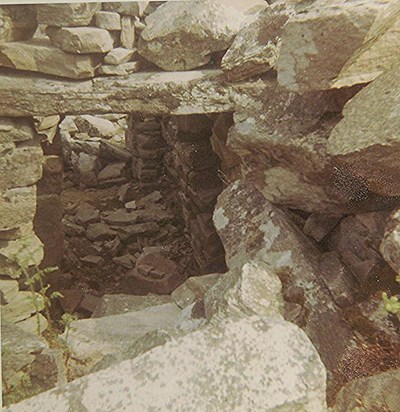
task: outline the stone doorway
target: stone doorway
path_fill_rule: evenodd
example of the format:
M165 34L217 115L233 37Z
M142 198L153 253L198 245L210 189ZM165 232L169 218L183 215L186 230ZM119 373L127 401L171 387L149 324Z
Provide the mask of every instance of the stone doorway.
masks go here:
M59 300L57 318L63 312L76 313L81 317L90 317L104 294L161 295L170 294L189 277L226 271L224 250L213 224L212 217L217 198L227 183L229 170L223 171L222 154L217 155L221 129L225 132L232 122L232 115L145 116L139 113L126 115L120 114L66 116L62 119L53 116L55 130L53 139L42 142L45 158L43 176L39 184L35 230L44 245L44 266L57 266L61 269L49 277L52 289L60 291L64 297ZM37 125L39 133L44 133L43 118Z

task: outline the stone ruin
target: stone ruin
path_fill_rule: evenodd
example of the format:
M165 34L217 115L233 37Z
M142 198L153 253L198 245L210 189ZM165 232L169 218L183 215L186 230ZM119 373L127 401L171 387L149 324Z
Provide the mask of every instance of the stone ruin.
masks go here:
M400 6L396 0L205 0L189 1L79 3L0 6L0 273L3 399L6 411L151 411L382 411L400 411L400 317L382 297L383 291L396 303L400 262L400 227L399 140L400 75L398 58ZM25 277L53 267L43 280L62 295L52 299L50 318L39 286L31 291ZM59 327L62 314L75 314L76 319ZM53 322L58 333L56 338L48 332Z

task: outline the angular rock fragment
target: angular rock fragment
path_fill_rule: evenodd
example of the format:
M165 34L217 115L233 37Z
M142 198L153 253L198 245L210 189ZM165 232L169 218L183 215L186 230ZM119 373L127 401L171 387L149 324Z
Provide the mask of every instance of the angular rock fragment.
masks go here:
M318 242L325 238L335 227L340 221L341 217L336 215L331 215L311 214L307 219L303 227L303 231L306 235L310 236Z
M150 307L134 312L109 316L98 318L78 320L72 323L68 336L67 344L71 352L71 357L75 360L82 362L86 362L86 369L98 361L104 356L118 352L132 340L150 331L163 328L173 327L181 310L174 303L168 303L163 305Z
M0 279L0 295L1 305L3 305L10 302L13 298L15 298L19 290L18 282L16 280L6 279Z
M139 311L148 307L157 306L174 302L170 295L153 295L139 296L120 294L113 294L111 295L104 295L101 299L101 301L93 313L91 318L96 318L113 315Z
M134 48L135 42L135 31L134 20L132 17L128 16L122 16L121 21L121 27L120 42L122 47L132 50Z
M36 6L37 12L37 20L39 24L44 24L50 26L64 27L65 26L86 26L91 23L94 13L100 9L102 3L66 3L64 4L41 4Z
M207 64L212 58L212 54L228 48L239 29L245 18L244 13L246 6L241 2L242 10L238 11L233 5L226 2L207 1L203 2L169 2L156 9L156 11L146 18L146 28L142 31L138 47L138 53L162 69L170 71L179 70L190 70ZM249 10L254 3L247 6Z
M136 51L137 50L128 49L121 47L119 47L112 50L105 56L104 63L108 65L119 65L123 63L125 63L131 60L131 58L135 55Z
M97 27L108 30L121 30L121 15L115 12L103 11L97 11L95 14L95 23Z
M92 27L73 27L59 28L49 27L46 32L54 45L66 52L79 54L100 53L105 53L110 51L113 47L113 41L108 31L104 29Z
M183 309L189 306L198 300L202 299L206 293L217 281L221 274L209 274L207 275L190 277L181 285L172 292L171 296L179 307Z
M117 128L114 123L106 119L101 118L96 116L88 115L78 116L75 120L75 124L76 124L80 132L88 133L92 137L96 137L109 138L116 134L117 134Z
M86 230L86 235L88 239L93 241L110 239L115 237L117 233L104 223L102 222L100 223L94 223L89 225L87 231Z
M44 40L33 40L30 42L11 42L0 45L0 66L20 70L37 72L75 79L82 79L94 77L94 73L100 62L98 57L91 55L78 55L67 53L52 45L48 42Z
M134 61L132 62L128 62L117 65L103 65L99 67L98 72L100 75L109 76L125 76L132 73L139 71L140 66L140 62L138 61Z
M346 87L362 83L367 83L373 80L387 70L398 64L398 49L400 46L399 28L400 24L400 4L395 1L391 1L388 6L379 13L365 39L362 47L357 50L344 66L333 83L332 87Z
M299 92L328 89L332 87L332 82L339 73L347 61L362 44L378 12L384 8L386 2L374 2L363 0L358 0L351 2L315 2L304 12L291 17L285 26L282 36L282 41L279 56L276 64L279 84L292 91Z
M85 186L92 187L97 185L97 175L101 168L100 160L97 156L91 155L81 152L78 157L77 161L74 165L74 179L81 184Z
M280 7L268 8L260 12L256 18L250 24L246 25L240 30L233 43L224 56L221 63L221 67L230 81L238 81L264 73L271 69L275 64L279 53L280 41L280 36L284 25L289 17L290 11L280 5Z
M0 117L0 144L7 143L13 143L26 141L34 139L36 135L33 122L30 118L22 117L24 118L14 118Z
M135 17L140 15L141 11L143 8L144 4L149 2L142 1L136 2L138 1L131 1L129 2L106 2L102 3L103 9L107 11L110 11L118 13L124 16L131 16Z
M100 218L100 212L96 208L89 204L84 202L81 202L76 209L76 212L74 218L75 222L79 225L83 225L85 226L91 223L99 222Z
M37 293L33 296L30 291L20 291L14 298L11 302L3 306L2 307L2 317L5 321L14 323L28 318L38 310L44 310L44 303L43 299L41 295ZM34 302L35 299L36 305Z

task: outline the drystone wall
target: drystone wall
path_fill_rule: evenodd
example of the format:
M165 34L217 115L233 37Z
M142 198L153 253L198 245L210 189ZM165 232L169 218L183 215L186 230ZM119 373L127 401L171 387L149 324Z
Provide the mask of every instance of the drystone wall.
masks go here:
M188 135L185 119L166 118L159 128L160 116L222 113L198 124L194 118L190 120L195 136L193 161L206 168L213 159L208 146L203 154L202 131L207 129L227 188L219 196L212 220L224 248L228 270L184 315L186 321L164 334L142 335L136 343L141 349L115 359L124 361L9 408L14 411L82 408L104 410L126 409L324 411L328 402L334 410L347 410L346 399L356 400L360 410L379 410L397 402L382 391L396 383L399 365L398 315L394 312L396 297L384 305L381 293L397 294L396 275L399 269L399 123L399 66L398 55L400 10L397 0L231 1L204 1L198 2L171 2L143 7L143 3L48 5L26 9L26 16L9 7L0 9L9 31L0 37L0 79L5 86L0 91L0 108L1 120L4 180L2 211L2 282L15 275L7 249L24 236L38 242L31 228L36 200L34 185L41 177L40 150L35 151L35 133L28 115L118 113L142 113L144 117L157 116L158 120L138 122L130 141L135 160L133 170L145 183L159 175L149 160L155 154L182 166L187 153L179 153ZM28 153L38 159L22 163L33 171L21 175L22 166L6 159ZM194 169L176 176L177 186L185 188L188 179L203 179ZM159 144L164 135L163 147L145 147L151 135ZM16 283L4 283L5 297L9 286L17 296ZM162 387L165 396L147 397ZM23 73L18 70L42 73L51 77ZM54 76L91 81L60 80ZM200 316L201 328L192 325ZM203 222L209 222L210 207ZM112 394L103 395L106 385Z

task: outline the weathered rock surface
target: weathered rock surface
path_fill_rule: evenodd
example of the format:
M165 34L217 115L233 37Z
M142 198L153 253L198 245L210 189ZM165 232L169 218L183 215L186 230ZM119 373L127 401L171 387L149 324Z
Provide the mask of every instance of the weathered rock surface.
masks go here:
M37 19L38 23L47 25L60 27L67 26L86 26L91 23L94 13L100 9L102 3L66 3L64 4L41 4L37 6Z
M15 298L18 292L19 288L18 283L16 280L6 279L1 279L0 282L0 291L1 305L3 305L10 302L13 298Z
M73 359L88 364L92 366L106 355L115 353L122 350L131 341L150 331L165 328L173 328L177 320L180 310L174 303L168 303L163 305L149 307L138 311L92 319L83 319L72 323L68 335L67 343ZM66 339L66 332L62 336Z
M197 276L188 278L184 283L174 290L171 294L171 296L177 305L182 309L192 304L198 300L202 299L206 293L217 281L221 274L207 274L209 275Z
M259 13L255 20L248 24L244 25L235 38L232 44L224 56L221 62L221 67L230 81L239 81L260 74L265 73L273 67L278 57L280 44L280 36L284 25L289 17L290 11L280 5L279 7L271 8L267 8Z
M161 68L168 71L181 70L189 70L200 67L210 62L213 53L227 49L233 40L245 18L244 12L259 2L238 2L234 3L225 1L213 2L208 0L200 3L180 2L169 2L156 9L156 11L146 18L146 28L142 31L138 47L138 53ZM236 5L242 6L242 10L237 10Z
M28 318L32 314L36 312L36 306L40 310L39 311L44 309L44 303L43 299L40 294L35 294L35 297L33 297L31 291L20 291L14 298L11 302L3 306L2 307L2 318L6 321L14 323ZM35 304L33 299L35 299L37 305Z
M140 62L136 61L122 63L118 65L111 64L111 65L103 65L99 67L98 72L100 75L109 76L125 76L139 71L140 67Z
M0 226L0 230L8 230L20 227L25 224L32 222L35 213L36 201L36 186L33 186L19 188L9 189L0 194L0 213L1 217Z
M394 370L385 372L369 377L354 380L346 385L339 393L331 412L346 412L352 410L359 410L363 412L371 411L386 410L396 411L400 403L400 395L398 389L400 382L400 370Z
M136 73L123 79L96 78L92 81L76 82L38 78L34 75L22 74L1 74L0 79L2 86L0 93L0 112L5 116L27 116L49 114L78 113L85 114L138 112L158 115L167 114L218 113L232 111L235 107L235 96L244 104L251 104L249 96L254 90L261 94L266 86L263 80L255 84L250 83L232 84L227 85L222 70L201 70L175 73L151 72ZM88 57L68 54L74 59L85 59ZM143 99L144 95L153 97L149 99ZM60 57L59 62L69 61Z
M99 65L99 58L92 55L78 55L67 53L44 40L33 40L29 42L11 42L0 45L0 66L20 70L37 72L75 79L82 79L94 77L95 68Z
M385 211L364 214L360 214L344 218L331 234L328 240L330 250L334 250L338 252L346 266L353 272L360 284L366 286L372 282L375 278L379 280L380 275L385 264L379 251L379 247L384 233L385 226L389 213Z
M73 27L59 28L49 27L46 32L54 45L66 52L79 54L100 53L105 53L109 51L113 48L113 41L108 31L104 29L92 27Z
M379 249L382 255L386 261L394 271L398 274L400 273L400 210L395 210L392 214L388 220L385 230L384 236L380 245Z
M96 156L81 152L78 157L77 161L74 165L74 174L76 181L85 186L92 187L97 185L97 175L101 168L101 164L99 158Z
M121 27L120 40L121 46L127 49L133 49L135 44L135 38L136 40L134 21L135 21L132 17L128 16L122 16L121 21Z
M119 13L107 11L97 11L95 14L95 23L97 27L108 30L121 30L121 17Z
M34 184L42 177L42 148L36 143L29 145L15 148L2 154L0 158L0 174L2 177L0 183L0 192L10 188L26 187ZM22 169L25 173L20 173Z
M135 55L136 51L135 50L131 50L121 47L119 47L112 50L105 56L104 63L108 64L109 65L120 65L120 64L128 62Z
M282 286L281 282L277 275L263 263L251 261L247 263L240 269L234 268L222 275L218 281L206 294L204 301L206 318L210 319L216 316L228 316L234 317L241 313L254 314L271 318L283 319L283 313L284 305L281 292Z
M278 80L281 85L293 91L299 92L328 89L332 87L332 82L347 61L362 44L378 12L385 7L388 1L380 1L358 0L353 2L346 2L340 1L332 2L326 1L316 2L303 12L291 17L285 26L282 36L282 42L278 59L276 65L278 73Z
M400 22L400 7L399 3L395 1L391 1L388 6L379 13L367 35L363 44L347 62L342 69L334 82L332 87L347 87L356 84L367 83L375 79L385 71L398 64L398 55L397 51L400 44L400 37L398 33Z
M25 117L21 118L14 118L0 117L0 144L9 143L13 143L26 141L34 139L36 135L33 123L31 119Z
M337 124L330 135L327 149L329 153L339 165L345 164L356 178L360 179L372 191L385 196L400 196L400 183L397 175L399 168L399 123L397 113L399 109L400 100L396 90L400 77L400 72L397 67L382 75L352 98L345 106L343 111L344 119Z
M130 312L139 311L149 307L158 306L173 302L173 299L167 295L158 296L160 295L155 295L139 296L119 294L115 295L112 295L104 295L92 315L92 318L97 318Z
M277 208L271 205L259 191L250 182L236 182L220 195L214 215L214 222L225 248L227 265L231 270L240 267L251 259L266 264L268 268L279 276L284 286L283 294L288 302L300 304L307 313L298 322L306 332L317 349L329 372L334 373L340 358L348 348L354 345L355 335L345 320L341 311L334 302L319 270L318 262L320 253L297 227ZM329 337L333 335L341 338L334 341Z
M133 360L129 360L71 383L60 391L54 390L12 406L13 411L42 411L44 407L64 411L68 410L72 402L90 410L94 407L103 410L191 410L201 411L210 409L210 405L217 410L264 410L286 412L298 410L325 411L325 373L317 353L303 332L288 322L264 319L255 316L215 324L171 341L162 346L157 347ZM104 387L109 388L111 396L104 396ZM160 395L161 388L163 396L154 396L154 392Z

